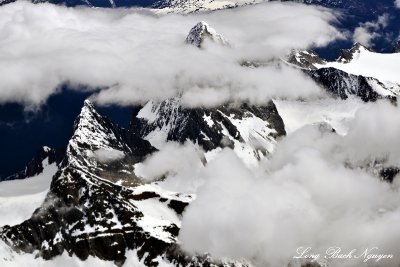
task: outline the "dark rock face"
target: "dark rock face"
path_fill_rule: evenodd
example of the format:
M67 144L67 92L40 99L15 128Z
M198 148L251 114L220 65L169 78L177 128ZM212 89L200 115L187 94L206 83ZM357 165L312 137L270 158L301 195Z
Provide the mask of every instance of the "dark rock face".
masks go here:
M148 112L153 112L157 119L153 121L141 116L140 112L134 112L131 122L131 129L135 134L144 138L162 129L168 129L165 141L176 141L182 143L189 140L200 145L204 150L209 151L221 147L227 146L233 148L237 143L247 143L248 139L258 139L262 142L274 142L275 139L286 134L283 121L278 112L274 103L271 100L266 106L252 106L247 104L235 105L224 105L217 108L186 108L180 105L180 99L171 99L158 104L148 103L147 106ZM263 133L254 132L249 136L243 137L240 132L240 125L235 121L246 119L261 120L266 123L266 128L270 129L270 133L262 132ZM262 150L261 145L258 149ZM257 150L257 146L253 147Z
M292 51L292 52L288 57L288 62L295 65L299 66L301 68L305 69L316 70L317 68L313 65L316 64L321 64L319 65L325 64L325 61L321 59L318 55L311 51L303 50L305 51Z
M138 249L138 254L144 261L147 266L157 266L156 262L151 261L158 256L165 254L170 246L170 243L157 239L137 225L137 221L144 215L140 210L128 201L133 193L123 187L94 178L89 175L84 177L80 172L67 167L56 175L51 187L51 193L47 197L42 207L35 211L32 218L15 227L5 226L2 230L2 238L11 246L18 251L32 253L38 249L39 255L45 259L50 259L65 252L71 255L75 254L83 261L90 255L109 261L114 261L116 265L121 265L125 260L125 253L127 249ZM170 229L175 229L174 234L177 235L179 228L175 225L171 225Z
M359 54L360 49L365 49L369 51L372 51L359 43L355 43L351 49L346 49L342 50L339 57L337 61L346 63L349 62L354 59L354 57L358 52Z
M319 68L321 69L307 71L315 81L325 88L330 93L343 99L347 99L351 95L357 96L361 98L365 102L371 101L375 101L379 98L382 98L371 86L368 82L368 79L372 80L374 78L368 78L361 76L353 75L334 68Z
M8 180L23 179L37 175L42 172L44 168L43 164L54 164L52 163L60 164L64 156L65 151L61 149L57 149L51 148L45 146L38 150L38 151L31 161L27 164L25 168L17 173L7 177L2 180Z
M397 167L387 167L389 168L384 168L380 170L379 174L380 176L384 181L393 182L394 178L400 173L400 169Z
M375 78L358 75L354 75L332 67L323 67L327 63L317 55L310 51L293 51L288 57L288 63L295 65L299 67L329 93L334 96L342 99L346 99L351 96L356 96L367 102L383 98L387 98L391 101L396 102L395 89L397 85L391 84L385 84ZM338 60L338 62L345 64L351 61L357 53L359 53L361 49L369 50L360 44L356 43L351 49L343 50ZM383 94L381 93L387 90L387 94Z

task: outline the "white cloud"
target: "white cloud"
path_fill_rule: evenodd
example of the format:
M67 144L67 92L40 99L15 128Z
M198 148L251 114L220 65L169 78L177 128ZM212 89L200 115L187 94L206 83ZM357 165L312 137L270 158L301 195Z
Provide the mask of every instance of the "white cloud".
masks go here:
M161 178L166 180L160 183L166 189L179 192L193 193L202 182L198 177L199 173L203 168L204 155L201 149L195 146L192 143L188 142L183 145L176 143L167 143L158 151L149 156L144 162L135 164L135 174L145 180L150 181L156 180Z
M52 94L57 92L61 83L68 82L73 85L85 85L91 88L100 87L105 89L95 97L100 104L115 103L126 105L151 99L163 99L183 93L187 95L188 104L208 104L208 99L198 98L192 103L193 94L197 96L202 89L213 90L215 95L222 95L221 101L228 99L238 100L247 99L261 101L276 95L293 97L312 95L319 92L319 88L299 71L289 69L285 66L277 67L271 66L254 70L240 67L238 61L245 59L268 60L285 55L292 47L323 46L342 35L330 24L336 17L325 9L296 4L272 3L210 13L184 16L172 15L158 17L147 11L131 9L125 10L109 10L81 8L74 9L46 4L35 5L18 1L18 2L0 7L0 70L2 74L0 99L1 103L13 101L34 105L40 105ZM184 40L191 27L201 20L205 20L219 32L227 37L233 44L232 48L223 48L210 43L202 50L184 44Z
M207 165L200 176L204 179L204 185L198 189L196 198L186 210L183 217L181 232L179 237L188 252L210 252L212 256L239 259L244 258L249 260L256 266L286 266L296 254L296 249L301 246L310 246L315 253L324 253L329 246L340 246L345 253L357 248L358 254L367 248L378 247L380 253L396 255L394 259L379 261L376 266L394 266L400 264L398 242L400 235L400 229L394 226L400 224L400 198L398 177L392 185L379 179L375 173L366 167L377 160L388 166L400 165L400 150L397 145L400 127L393 123L400 119L400 109L385 103L370 104L357 113L347 135L341 136L326 130L322 130L317 126L305 126L278 143L276 154L261 164L259 168L248 169L232 151L226 149ZM329 260L329 266L361 266L361 259ZM366 266L372 266L376 262L369 261Z
M400 8L400 0L395 0L395 6L398 8Z
M379 34L375 32L370 32L370 30L369 29L362 26L360 26L356 28L354 32L353 38L355 42L358 42L366 46L371 46L371 41L375 38L379 36Z
M101 148L94 151L93 150L93 155L99 162L104 163L111 163L118 160L122 159L125 155L123 151L121 151L113 149L105 149Z
M371 46L372 44L372 40L380 36L382 34L378 33L383 29L387 27L389 20L390 19L388 14L384 14L384 15L379 16L377 20L376 21L372 21L360 24L360 26L355 29L353 36L353 40L362 44L366 46Z

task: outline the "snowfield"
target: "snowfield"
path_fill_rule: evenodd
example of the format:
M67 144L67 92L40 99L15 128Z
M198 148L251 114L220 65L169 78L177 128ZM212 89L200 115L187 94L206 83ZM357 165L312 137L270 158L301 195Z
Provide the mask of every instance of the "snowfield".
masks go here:
M371 77L377 79L382 82L387 83L393 83L400 84L399 65L400 67L400 53L385 54L381 53L377 53L370 51L361 45L359 49L353 56L353 58L349 63L343 62L328 62L325 64L315 64L316 68L321 68L332 67L346 72L351 74L364 76L365 77Z
M57 167L55 163L50 165L43 161L44 171L38 175L27 179L6 181L0 183L0 212L3 216L0 216L0 226L7 225L14 225L20 223L26 219L30 218L35 209L41 205L46 196L47 192L50 187L51 180L53 176L57 171Z

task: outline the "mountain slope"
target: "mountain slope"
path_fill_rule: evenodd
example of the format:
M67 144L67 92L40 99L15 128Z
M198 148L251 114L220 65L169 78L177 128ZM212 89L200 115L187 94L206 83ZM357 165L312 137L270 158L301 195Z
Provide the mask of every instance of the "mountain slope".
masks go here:
M324 67L332 67L354 75L360 75L366 77L372 77L384 83L400 84L400 78L396 69L396 68L400 63L400 54L396 53L385 54L383 53L377 53L370 50L358 43L356 43L351 49L346 51L345 56L343 55L335 62L327 62L321 65L315 65L319 68Z
M25 179L19 179L0 182L0 212L2 215L0 219L0 226L8 224L13 225L21 222L31 217L31 216L35 209L39 207L43 202L50 187L51 180L59 168L55 163L50 164L46 161L44 161L42 166L43 168L41 173Z
M357 43L350 50L344 50L336 62L328 62L321 59L316 54L309 51L295 51L288 57L288 62L302 69L321 85L334 95L338 96L344 100L351 95L355 95L366 101L374 101L380 98L386 98L395 99L400 93L400 81L398 77L395 73L395 66L400 64L400 56L398 53L388 54L382 54L373 52Z
M267 154L272 152L277 138L286 134L283 122L279 115L272 100L268 105L256 107L245 104L239 105L225 105L215 108L186 108L180 105L180 99L176 98L159 103L149 102L142 108L136 108L131 125L131 130L136 132L140 136L149 141L155 146L159 148L167 141L176 141L183 143L188 140L201 146L205 151L209 152L220 149L222 147L231 147L237 154L241 158L250 165L256 164L259 159Z
M64 151L57 149L50 148L45 146L38 151L32 160L28 163L24 169L15 174L9 176L3 179L5 181L10 180L23 179L35 176L43 172L45 166L55 163L56 165L60 164L64 154Z

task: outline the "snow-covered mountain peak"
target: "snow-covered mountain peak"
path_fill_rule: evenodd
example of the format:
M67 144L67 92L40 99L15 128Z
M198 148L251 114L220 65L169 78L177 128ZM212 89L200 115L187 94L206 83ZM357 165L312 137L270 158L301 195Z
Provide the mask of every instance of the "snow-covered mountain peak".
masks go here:
M98 124L101 117L96 110L93 104L90 100L86 99L80 113L77 118L74 125L75 128L84 127L88 127L93 124L96 125Z
M341 54L337 60L337 62L344 63L348 63L357 58L360 54L361 53L366 51L373 52L370 49L358 42L356 42L352 47L351 49L346 49L342 50Z
M66 154L67 162L75 168L84 169L91 173L103 178L108 178L114 181L120 180L122 184L128 184L136 182L136 177L133 172L133 164L139 160L144 156L154 151L154 149L149 142L135 135L130 131L120 127L107 118L99 114L92 103L88 100L86 100L75 122L73 135L69 142Z
M74 132L78 131L82 128L87 128L91 126L92 125L97 125L101 116L99 115L94 107L93 103L89 100L88 99L84 101L84 104L79 114L74 123Z
M108 119L97 112L92 102L86 99L79 115L75 121L74 126L74 132L69 144L69 148L75 147L79 147L80 150L95 151L100 149L124 151L126 153L138 153L141 149L145 153L152 151L151 146L145 141L130 135L129 131L118 126Z
M317 69L315 65L315 64L319 64L322 65L326 63L323 59L320 58L317 54L312 51L306 50L293 50L289 56L287 61L291 64L293 64L303 69L308 69L310 70Z
M208 38L213 41L220 44L224 45L229 46L229 42L207 23L203 21L197 23L190 31L185 41L188 45L189 44L199 47L199 48L203 46L202 45L205 39Z

